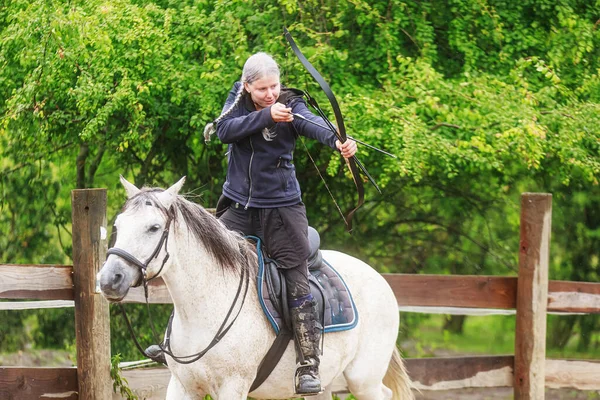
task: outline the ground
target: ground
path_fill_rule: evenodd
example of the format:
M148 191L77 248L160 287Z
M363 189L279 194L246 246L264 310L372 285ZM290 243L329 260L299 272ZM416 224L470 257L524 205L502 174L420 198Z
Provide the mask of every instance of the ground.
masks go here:
M484 389L467 389L447 391L424 392L417 395L417 400L506 400L513 399L513 388L486 388ZM552 390L554 389L546 389L545 400L579 400L600 399L600 392L579 391L568 389Z

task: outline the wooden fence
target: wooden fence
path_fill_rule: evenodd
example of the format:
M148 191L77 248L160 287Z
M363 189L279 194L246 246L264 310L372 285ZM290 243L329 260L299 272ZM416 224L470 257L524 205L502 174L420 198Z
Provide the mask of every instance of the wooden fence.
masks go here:
M422 390L443 390L465 388L514 387L515 399L544 399L544 388L572 388L580 390L600 390L600 361L584 360L554 360L545 358L546 313L600 313L600 283L549 281L548 276L551 218L551 195L525 193L522 197L519 277L383 274L394 290L401 311L474 315L491 311L505 313L516 312L515 355L406 359L408 371L416 387ZM110 336L108 303L95 289L95 277L105 257L107 245L106 212L106 189L73 190L73 266L55 265L0 265L0 299L12 299L21 301L0 302L0 309L13 309L57 307L75 304L75 313L78 368L44 368L0 367L0 399L113 399L110 375ZM132 389L145 398L151 398L153 393L164 390L169 374L165 368L124 371ZM171 299L162 281L158 279L150 285L149 295L151 303L170 303ZM125 302L144 302L141 287L130 291Z

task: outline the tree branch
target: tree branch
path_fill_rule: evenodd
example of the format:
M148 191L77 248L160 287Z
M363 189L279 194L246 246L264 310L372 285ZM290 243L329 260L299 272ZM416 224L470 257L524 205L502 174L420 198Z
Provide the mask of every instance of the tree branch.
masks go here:
M439 123L434 126L430 128L429 127L430 131L434 131L440 128L441 127L448 127L457 129L461 129L461 127L457 125L446 123L442 123L444 122L440 123Z
M94 178L98 168L101 162L106 148L103 141L99 146L98 151L96 155L91 162L89 168L89 172L87 180L87 187L89 188L93 187Z
M60 151L75 144L71 142L63 145L47 153L45 153L36 157L31 161L20 164L11 169L1 172L1 176L2 175L6 176L20 169L33 164L38 161L46 158L50 155ZM26 156L22 158L30 158Z
M80 150L78 155L76 159L77 179L76 186L79 189L85 189L85 163L87 158L89 154L89 147L87 143L80 143Z

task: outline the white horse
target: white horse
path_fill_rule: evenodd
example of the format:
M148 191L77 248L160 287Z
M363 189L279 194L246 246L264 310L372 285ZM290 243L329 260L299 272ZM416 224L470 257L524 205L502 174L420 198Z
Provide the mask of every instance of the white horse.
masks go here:
M170 338L171 352L178 357L198 352L215 343L214 338L222 329L222 322L228 318L230 323L239 312L229 331L200 359L190 364L180 364L167 355L171 378L167 391L167 400L202 399L209 393L216 400L243 400L249 396L255 399L286 399L294 397L294 374L296 363L294 344L290 342L281 360L263 384L249 394L259 364L275 339L275 334L259 303L256 281L257 259L254 247L240 235L228 230L212 215L200 206L178 195L184 178L168 189L139 189L121 177L129 199L114 223L118 233L113 249L121 249L109 255L101 271L100 280L102 292L109 301L118 302L126 296L130 287L137 284L144 278L149 279L161 275L175 304ZM360 260L336 251L323 251L323 257L341 274L352 294L359 316L358 323L354 329L325 334L320 367L323 390L314 400L331 400L333 388L347 388L358 400L414 400L410 381L396 346L399 323L399 314L394 293L380 274ZM246 298L242 305L243 281L239 277L245 273L251 274ZM234 300L242 285L242 293ZM234 311L227 317L233 304Z

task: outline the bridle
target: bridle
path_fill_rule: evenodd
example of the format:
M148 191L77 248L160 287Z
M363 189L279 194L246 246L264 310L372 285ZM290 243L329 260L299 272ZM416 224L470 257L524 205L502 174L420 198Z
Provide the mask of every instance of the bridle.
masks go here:
M175 213L173 206L167 212L168 217L160 239L152 253L144 263L130 253L120 248L112 247L107 252L107 258L111 255L115 255L136 266L140 272L140 277L133 287L137 287L143 284L146 307L149 321L156 342L163 352L168 355L175 361L181 364L189 364L199 360L213 347L220 341L231 328L238 317L243 307L249 287L249 277L250 273L246 268L242 268L240 276L240 282L236 294L229 310L224 320L211 341L204 350L187 356L177 356L171 351L170 340L170 334L172 325L173 315L172 313L169 319L164 344L160 341L152 320L150 310L148 298L148 283L155 278L159 277L169 257L168 247L168 237L172 220L173 220ZM150 358L139 342L124 308L123 304L119 303L120 308L131 336L137 348L145 357ZM147 273L148 265L157 257L164 244L165 254L159 271L151 277L147 279ZM227 323L242 293L242 288L244 288L240 306L232 321L228 325Z
M133 287L137 287L143 284L146 298L147 300L148 282L149 282L159 276L169 258L168 245L168 237L171 223L173 219L174 211L172 206L167 213L168 216L166 224L159 241L151 255L147 259L144 263L130 253L120 248L113 247L107 250L107 258L111 255L115 255L122 258L137 267L140 272L140 277ZM163 243L165 248L165 257L163 258L161 266L158 272L148 279L147 276L147 270L148 266L153 259L157 258L159 253L163 246Z

